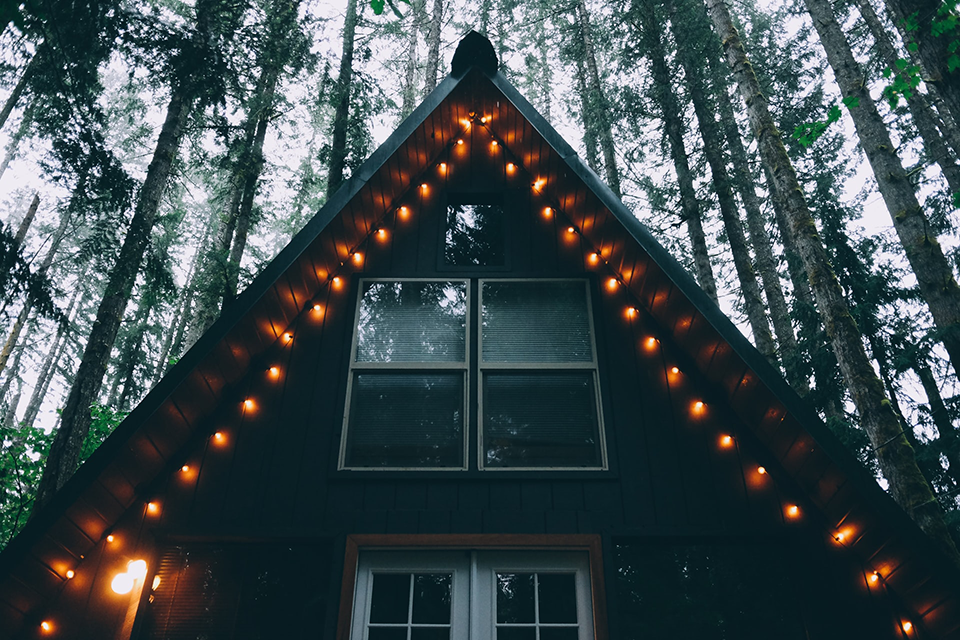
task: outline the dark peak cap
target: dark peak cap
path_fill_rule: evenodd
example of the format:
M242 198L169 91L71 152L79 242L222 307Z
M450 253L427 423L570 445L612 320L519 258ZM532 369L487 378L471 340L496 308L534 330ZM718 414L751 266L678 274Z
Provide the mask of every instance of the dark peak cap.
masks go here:
M470 67L476 66L492 77L498 70L499 62L493 46L486 37L475 31L471 30L460 42L452 59L451 68L452 74L456 77L462 77Z

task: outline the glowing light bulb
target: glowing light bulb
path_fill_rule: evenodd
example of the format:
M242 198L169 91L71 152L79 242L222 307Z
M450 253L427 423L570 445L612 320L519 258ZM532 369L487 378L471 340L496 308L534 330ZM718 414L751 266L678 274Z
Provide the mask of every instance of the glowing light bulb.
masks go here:
M693 406L694 410L700 412L698 411L702 411L704 407L704 403L701 401L696 401Z
M358 265L362 264L363 262L363 254L360 252L355 252L353 255L353 262Z
M638 310L634 307L628 307L625 312L627 317L631 319L635 318L638 314Z
M757 468L757 472L761 475L765 475L767 472L765 468L766 467L760 466Z
M342 284L342 280L343 279L338 276L336 276L332 279L332 283L334 287L339 289L340 288Z
M457 140L457 145L462 145L464 144L464 140L462 138Z
M52 631L53 627L52 623L48 621L45 620L40 623L40 627L42 631L46 633L50 633Z
M268 371L269 371L270 376L275 378L279 376L279 371L280 373L279 367L275 366L271 366Z
M488 119L486 116L482 116L480 120L481 120L481 123L486 123Z
M72 579L75 575L75 574L74 570L70 570L66 571L65 576L68 579Z
M377 238L381 240L385 240L387 236L387 233L385 229L381 228L376 231L376 234Z
M655 348L657 343L657 342L656 338L652 337L648 337L645 341L645 346L649 349Z
M553 212L551 207L545 207L543 211L543 217L548 218L552 217Z
M678 367L675 366L670 369L670 372L675 375L680 373L680 371Z
M839 542L843 542L846 536L844 532L839 532L835 537L835 539Z
M190 467L187 465L183 465L180 470L182 471L180 472L186 473L190 471Z
M794 518L798 517L800 512L798 505L791 505L787 507L786 513L789 517Z
M410 212L408 206L401 206L398 211L398 214L401 219L404 220L408 219Z
M254 408L255 404L253 400L251 399L247 399L243 401L244 407L244 408L248 410L252 410Z
M293 335L289 332L285 332L283 335L283 339L285 342L289 342L293 339Z
M442 162L438 165L441 172L446 172L447 168L447 164L444 162Z
M608 290L613 291L617 289L619 283L618 282L615 278L609 278L607 281L607 286Z
M420 186L420 189L424 192L426 192L428 189L429 188L427 184L426 183L422 183Z
M147 502L147 512L151 514L155 514L159 512L159 505L155 502Z
M869 577L869 581L873 584L875 584L878 582L880 577L878 572L874 571Z
M322 305L318 303L315 303L312 308L315 313L320 313L324 310L323 309Z
M513 173L516 169L516 165L513 163L507 163L506 168L509 173Z
M147 572L147 564L145 560L139 559L130 562L129 561L127 571L134 579L141 579L145 577Z
M115 541L115 537L113 534L109 534L106 538L107 542L111 543Z
M566 231L567 231L567 233L572 235L576 233L576 228L572 226L569 226Z
M541 178L536 180L533 184L534 189L538 191L543 190L541 189L545 186L546 180Z
M730 448L733 444L733 438L729 435L723 435L720 439L720 444L725 448Z
M111 582L111 587L114 592L120 595L125 595L131 592L134 586L134 577L127 572L122 572L115 575Z
M219 431L215 432L214 436L213 436L216 441L221 442L223 441L225 437L223 433Z
M155 575L152 584L151 590L155 591L159 587L161 583L161 579L160 575Z
M587 258L588 262L592 265L598 264L600 260L600 256L597 253L593 252L588 254Z
M493 147L497 147L498 146L498 142L495 140L494 139L491 143L492 148Z
M913 626L911 622L909 621L904 621L902 627L903 625L903 629L905 632L909 632L912 630Z

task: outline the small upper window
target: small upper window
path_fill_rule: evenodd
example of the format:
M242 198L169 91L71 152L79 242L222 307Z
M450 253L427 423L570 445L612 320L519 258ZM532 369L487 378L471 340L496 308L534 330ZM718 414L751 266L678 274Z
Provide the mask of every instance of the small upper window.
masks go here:
M505 252L504 213L502 205L494 202L479 203L475 202L451 202L447 208L444 242L444 261L446 265L460 267L476 266L487 267L501 267L505 265Z

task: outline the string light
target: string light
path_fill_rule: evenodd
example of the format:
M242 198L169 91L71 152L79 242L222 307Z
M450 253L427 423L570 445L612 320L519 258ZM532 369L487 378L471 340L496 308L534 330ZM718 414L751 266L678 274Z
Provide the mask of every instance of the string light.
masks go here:
M572 226L569 226L566 231L569 235L574 235L576 232L576 228Z
M53 630L53 626L51 622L47 620L45 620L40 623L41 630L45 633L49 633Z
M108 536L107 534L106 540L108 543L112 543L115 541L115 537L113 534L109 534Z
M223 443L222 442L224 441L225 437L223 433L219 431L218 431L214 433L213 437L215 441Z
M486 123L488 119L486 116L482 116L480 119L481 123Z
M875 584L879 581L880 577L879 573L875 570L869 577L869 582L873 584Z
M293 335L289 332L284 332L283 337L284 342L289 342L293 339Z
M533 182L533 188L537 190L537 191L541 191L546 182L546 180L542 178L540 178Z
M799 517L800 511L798 505L789 505L786 510L787 515L791 518L795 518Z
M553 211L551 207L548 206L543 209L543 216L546 218L551 218L553 214Z
M516 166L515 164L511 162L512 163L507 163L506 168L507 172L511 174L515 172Z
M146 508L147 506L147 512L154 515L159 513L159 505L155 502L147 502Z
M445 162L441 162L438 166L441 172L441 173L445 173L447 169L447 165Z
M387 233L385 229L384 228L380 228L376 231L375 235L379 240L384 241L387 239Z
M670 370L671 373L675 375L679 374L680 372L679 368L675 366L673 366Z
M322 313L323 309L323 306L319 303L315 303L312 308L313 311L318 314Z
M696 413L700 413L704 410L705 404L701 401L697 401L693 403L693 411Z
M187 465L183 465L180 470L183 473L187 473L190 471L190 467Z
M271 377L276 378L278 377L280 372L279 367L275 366L271 366L268 371Z
M353 262L358 265L361 265L363 262L363 254L359 252L355 252L353 255Z
M408 206L401 206L398 210L398 215L400 219L404 220L408 219L410 212Z
M457 140L457 145L462 145L464 144L464 140L461 138Z
M134 578L127 572L121 572L114 576L111 582L111 587L114 592L120 595L125 595L131 592L134 586Z
M495 148L496 147L498 146L498 142L495 140L494 139L491 143L491 146Z
M594 265L598 264L600 260L600 256L595 252L590 252L587 257L589 264Z
M607 281L606 285L608 289L608 290L612 291L616 290L619 284L616 278L609 278Z
M912 630L913 626L911 622L909 621L904 621L902 625L904 631L909 633Z
M420 186L421 191L425 192L427 191L429 187L428 187L427 183L422 183Z
M334 276L332 280L332 284L335 289L339 289L342 285L342 280L343 279L338 276Z
M65 576L68 579L73 579L75 575L75 571L71 569L66 571Z
M635 307L628 307L625 312L625 315L630 319L637 317L638 313L639 313L637 308Z
M729 448L733 446L734 441L731 435L723 435L720 439L720 445L725 448Z
M255 406L255 404L253 400L248 398L244 400L243 404L245 409L248 410L253 410Z
M757 473L761 475L765 475L768 471L762 466L758 466L757 469Z

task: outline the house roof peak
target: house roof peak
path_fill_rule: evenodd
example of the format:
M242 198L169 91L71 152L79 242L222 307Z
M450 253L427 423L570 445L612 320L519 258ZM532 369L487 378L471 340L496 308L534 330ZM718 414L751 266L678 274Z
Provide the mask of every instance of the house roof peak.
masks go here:
M495 75L500 65L492 43L483 35L472 29L460 42L456 50L451 63L451 73L456 77L462 77L470 67L476 66L489 75Z

